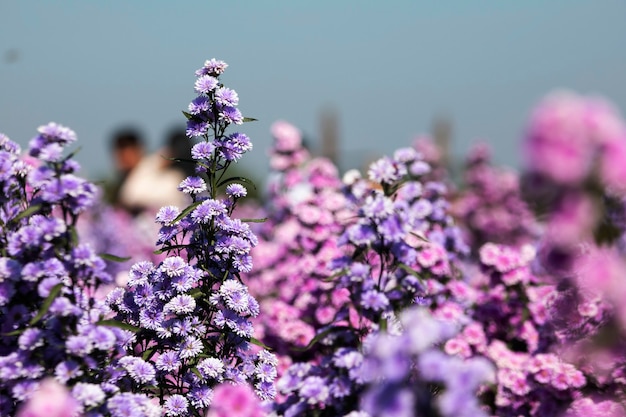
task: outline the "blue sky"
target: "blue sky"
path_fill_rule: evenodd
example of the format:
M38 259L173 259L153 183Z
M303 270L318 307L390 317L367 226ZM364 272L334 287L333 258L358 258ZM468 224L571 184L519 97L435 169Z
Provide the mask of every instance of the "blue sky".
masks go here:
M241 129L252 138L256 150L242 162L248 170L264 174L267 162L265 151L270 144L269 125L278 118L292 121L313 138L319 136L319 117L324 108L334 109L339 116L343 168L347 168L366 156L392 152L395 148L408 145L416 135L430 130L434 117L445 116L453 120L453 154L461 156L475 139L491 142L499 162L512 165L518 164L518 146L530 109L543 96L556 88L567 88L586 94L604 94L626 112L626 0L553 0L497 1L465 0L369 1L213 1L36 1L0 0L0 130L24 145L34 134L37 126L55 120L77 131L82 148L79 158L88 177L104 177L111 171L107 140L116 127L131 124L142 129L155 150L170 127L184 121L181 112L193 97L194 70L212 56L230 63L224 82L239 92L241 111L260 120Z

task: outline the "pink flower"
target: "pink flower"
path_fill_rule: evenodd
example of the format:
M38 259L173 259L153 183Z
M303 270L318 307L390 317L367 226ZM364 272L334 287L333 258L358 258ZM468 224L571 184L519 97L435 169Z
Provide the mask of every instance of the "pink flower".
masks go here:
M462 334L465 339L469 344L474 345L481 348L486 345L486 337L484 331L482 327L479 323L471 323L463 330Z
M419 251L417 255L417 260L421 266L427 268L431 267L443 259L443 255L441 250L438 250L439 246L433 244Z
M603 147L601 155L600 176L605 185L608 187L609 191L622 195L626 194L626 164L623 162L626 161L626 134L621 140L609 143Z
M471 287L466 283L462 281L453 280L446 285L448 289L455 299L465 302L475 302L477 297L476 290Z
M514 393L518 395L527 395L530 391L530 387L526 380L526 374L518 370L508 369L500 369L497 374L499 384L509 389Z
M284 152L297 150L301 145L301 134L300 130L288 122L279 120L273 123L271 127L271 132L275 139L275 146L278 151Z
M536 109L531 118L525 145L526 163L530 171L542 174L556 183L565 184L573 184L580 183L589 175L594 156L595 145L585 125L586 117L585 110L586 104L583 98L572 93L557 93L546 98Z
M45 379L39 386L25 405L21 408L16 417L77 417L78 406L65 387L53 379Z
M331 322L335 316L337 310L332 307L328 306L322 306L315 311L315 316L318 322L322 324L327 324Z
M552 242L565 244L589 239L598 217L598 209L590 198L586 195L576 192L570 192L563 197L552 213L548 222L546 234Z
M483 264L491 266L496 265L497 259L500 254L500 248L498 245L491 243L487 243L481 247L479 251L480 260Z
M515 253L511 249L504 247L500 247L500 253L496 257L494 261L493 265L497 271L504 273L512 270L519 265L519 260Z
M539 335L537 331L533 325L530 321L525 321L522 326L522 329L520 333L521 338L526 341L528 348L528 352L533 352L537 349L539 340Z
M471 356L471 349L468 343L464 340L456 338L454 338L447 341L444 346L444 350L447 354L452 355L458 355L463 358L467 358Z
M503 274L501 278L504 283L508 286L511 286L521 282L527 282L529 277L530 272L528 267L523 267L521 268L517 268L509 271Z
M262 408L261 402L248 385L233 385L229 383L225 383L218 386L214 389L212 405L206 416L207 417L262 417L266 414Z

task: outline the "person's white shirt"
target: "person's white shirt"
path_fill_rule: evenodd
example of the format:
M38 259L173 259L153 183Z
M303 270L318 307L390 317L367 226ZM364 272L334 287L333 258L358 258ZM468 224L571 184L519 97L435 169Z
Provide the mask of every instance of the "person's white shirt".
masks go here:
M173 205L183 209L189 204L190 200L188 196L177 189L184 177L183 173L178 170L167 167L168 161L164 159L161 152L157 152L143 158L135 168L130 173L121 188L120 193L120 202L127 207L136 207L145 209L155 212L161 207L169 205Z

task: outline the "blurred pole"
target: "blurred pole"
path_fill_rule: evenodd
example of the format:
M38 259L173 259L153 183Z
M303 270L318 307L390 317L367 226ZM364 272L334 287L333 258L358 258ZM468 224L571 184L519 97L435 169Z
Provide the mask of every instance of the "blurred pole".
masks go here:
M441 165L448 169L452 168L451 165L452 160L451 155L452 121L447 117L438 116L434 120L432 128L432 135L437 146L440 150L441 154Z
M329 159L338 167L339 158L338 149L339 139L338 116L335 110L327 107L322 110L320 118L321 142L321 155Z

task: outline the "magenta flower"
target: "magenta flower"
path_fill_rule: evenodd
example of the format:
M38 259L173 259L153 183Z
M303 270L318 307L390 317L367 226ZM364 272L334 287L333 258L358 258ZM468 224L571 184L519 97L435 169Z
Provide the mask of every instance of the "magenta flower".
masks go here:
M251 389L245 385L233 385L229 383L224 383L216 387L213 392L212 407L205 417L263 417L265 413L259 400Z
M33 393L28 401L19 410L16 417L75 417L79 409L77 402L72 397L67 389L62 385L53 379L45 379Z

